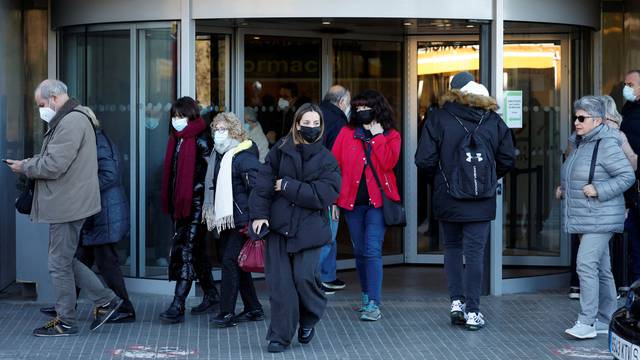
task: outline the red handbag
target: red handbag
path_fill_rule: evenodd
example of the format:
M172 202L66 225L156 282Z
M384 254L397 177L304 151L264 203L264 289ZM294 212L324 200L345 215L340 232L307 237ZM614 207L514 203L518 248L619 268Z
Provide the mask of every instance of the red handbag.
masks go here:
M264 239L254 240L249 239L245 243L243 247L240 252L238 259L238 265L243 271L248 272L264 273Z

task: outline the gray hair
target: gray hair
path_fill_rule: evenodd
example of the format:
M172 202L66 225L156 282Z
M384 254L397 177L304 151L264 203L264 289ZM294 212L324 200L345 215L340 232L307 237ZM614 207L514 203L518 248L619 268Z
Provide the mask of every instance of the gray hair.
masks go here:
M64 94L68 94L68 89L66 84L61 81L54 79L46 79L39 84L35 91L35 94L40 96L40 98L45 99L49 99L54 96L59 96Z
M585 96L574 102L574 111L582 110L588 113L590 116L602 118L604 121L605 115L605 104L602 98L597 96Z
M340 85L334 85L328 90L323 99L325 101L331 102L332 103L336 105L345 97L349 95L349 91L347 89Z
M603 95L602 99L605 105L605 115L606 119L615 122L619 126L622 121L622 116L618 113L617 108L615 101L612 97L608 95Z

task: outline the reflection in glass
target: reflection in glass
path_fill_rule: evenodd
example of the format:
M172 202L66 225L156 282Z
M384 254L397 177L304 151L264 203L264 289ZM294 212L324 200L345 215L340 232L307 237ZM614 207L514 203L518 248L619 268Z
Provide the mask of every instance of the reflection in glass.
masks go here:
M131 195L131 158L130 145L132 140L130 129L130 36L129 30L69 33L63 35L62 80L68 85L69 93L79 99L84 104L92 109L101 123L104 133L110 138L117 147L121 155L122 182L127 194ZM123 275L134 276L136 270L131 268L130 254L130 240L136 234L129 234L117 244L117 250L122 266ZM131 219L132 225L136 219Z
M196 38L196 99L202 108L201 114L209 124L218 112L229 111L226 107L228 103L228 98L227 90L229 78L227 59L228 59L230 48L229 35L203 34L198 34Z
M337 39L333 41L333 83L341 85L349 89L353 96L367 89L377 90L386 97L395 113L396 124L398 131L402 134L402 42L381 41L341 40ZM383 247L383 255L401 254L403 250L403 232L401 228L387 228ZM346 223L341 219L337 238L338 248L338 258L352 258L353 249ZM403 163L401 159L395 169L399 189L402 195L403 175ZM404 157L402 153L400 159Z
M170 217L163 213L160 197L163 163L169 128L169 113L172 103L177 97L177 43L175 30L169 29L147 29L139 31L139 63L140 69L139 92L141 107L140 111L141 121L144 121L144 141L145 193L140 195L144 198L146 208L145 225L145 255L144 259L145 277L153 277L166 278L172 229Z
M537 43L506 43L504 49L505 65L504 84L506 90L523 90L523 126L519 129L514 129L517 151L516 167L505 179L504 211L505 215L504 240L504 256L560 256L561 217L560 204L554 197L554 191L560 180L561 153L560 146L560 97L561 71L561 49L560 42Z
M312 101L317 103L320 99L321 50L322 46L321 39L311 38L285 37L248 35L245 38L244 82L245 106L252 108L271 146L281 137L287 134L291 127L294 113L300 105Z
M418 117L417 121L419 138L424 124L431 111L439 108L439 97L448 91L451 78L458 72L465 71L472 73L478 82L479 72L479 49L478 41L469 42L422 42L418 44L418 65L417 69L418 79ZM427 185L427 179L422 170L418 170L418 253L442 253L443 245L439 237L438 222L433 218L432 209L433 189Z

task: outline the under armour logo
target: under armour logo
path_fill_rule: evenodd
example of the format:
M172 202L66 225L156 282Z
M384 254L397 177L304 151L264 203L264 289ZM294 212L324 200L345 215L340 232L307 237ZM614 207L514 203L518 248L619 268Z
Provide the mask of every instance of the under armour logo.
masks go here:
M466 160L467 162L471 162L472 159L476 159L478 162L482 162L483 161L482 154L480 153L475 153L475 156L472 156L470 152L467 152L466 155L467 156Z

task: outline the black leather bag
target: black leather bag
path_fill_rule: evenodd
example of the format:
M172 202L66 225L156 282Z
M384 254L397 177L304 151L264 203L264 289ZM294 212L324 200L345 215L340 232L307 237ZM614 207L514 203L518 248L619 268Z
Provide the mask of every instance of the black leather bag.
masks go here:
M374 168L370 158L370 155L365 146L365 153L367 161L370 167L375 179L381 193L383 204L382 208L384 217L385 225L389 227L406 227L406 215L405 210L401 203L392 200L387 197L382 186L378 176Z
M15 203L15 207L18 212L22 214L29 215L31 212L33 199L33 195L35 183L34 180L30 179L27 184L27 188L16 198Z

